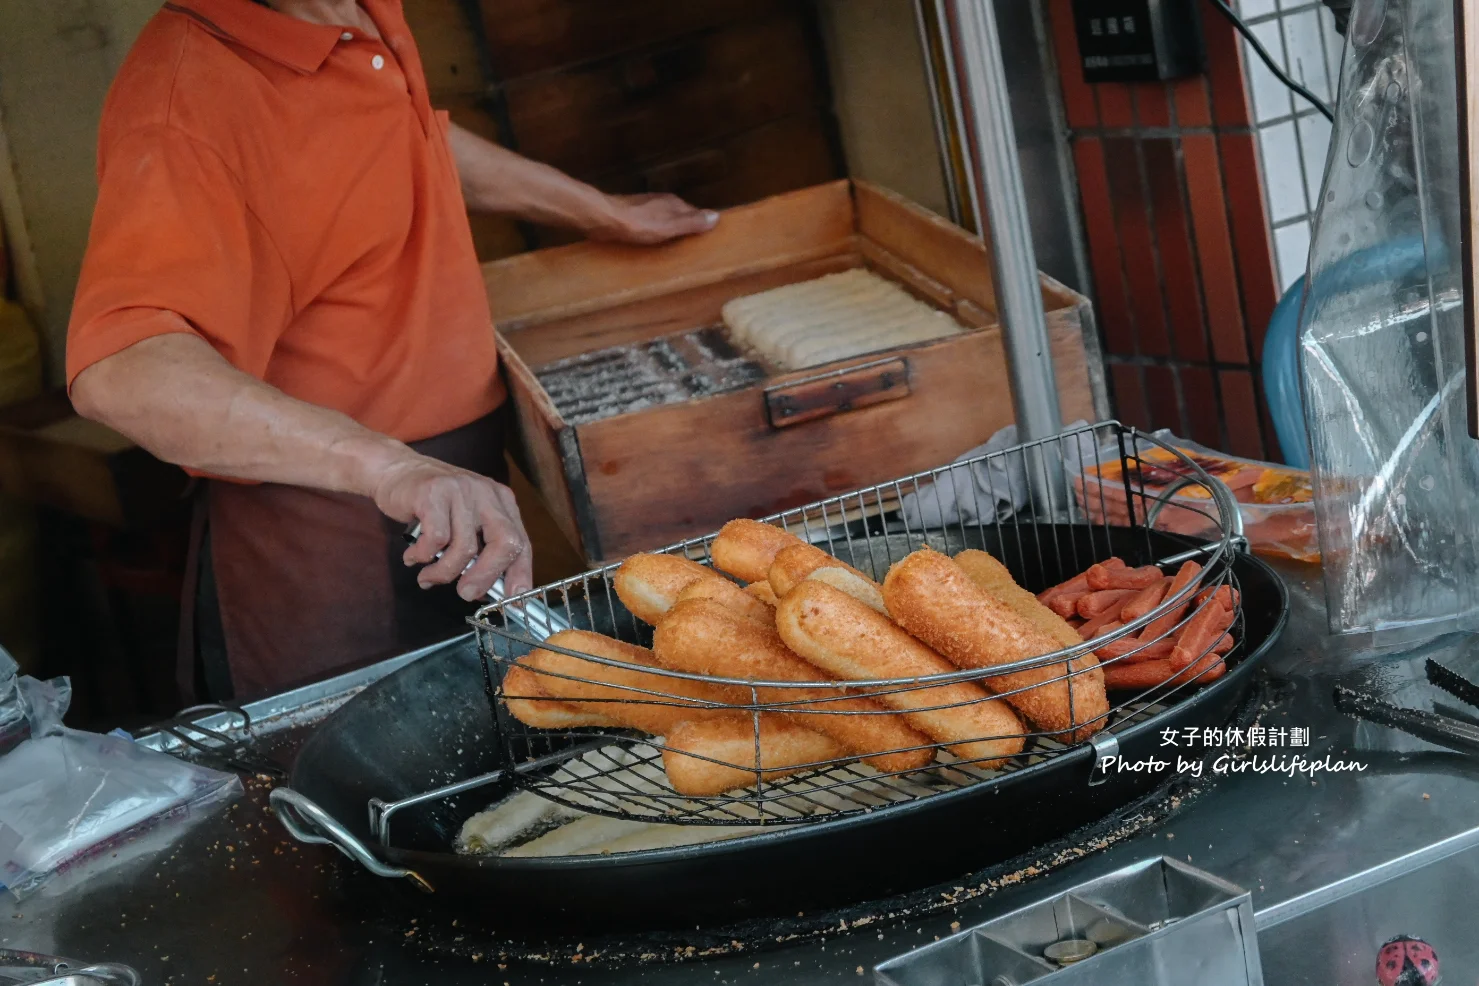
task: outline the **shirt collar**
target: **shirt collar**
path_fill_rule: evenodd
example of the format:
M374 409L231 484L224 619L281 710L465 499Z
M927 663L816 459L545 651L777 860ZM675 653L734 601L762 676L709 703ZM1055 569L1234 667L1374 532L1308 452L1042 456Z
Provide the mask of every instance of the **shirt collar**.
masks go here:
M319 69L341 39L342 28L309 23L245 0L168 0L165 9L190 17L212 34L242 46L304 74L311 74Z

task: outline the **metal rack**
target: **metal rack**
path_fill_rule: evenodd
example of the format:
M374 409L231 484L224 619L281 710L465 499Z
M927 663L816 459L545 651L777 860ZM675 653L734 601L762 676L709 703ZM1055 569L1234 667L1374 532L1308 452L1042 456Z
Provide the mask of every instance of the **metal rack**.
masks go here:
M1115 643L1118 651L1099 666L1134 660L1183 629L1222 588L1236 589L1229 562L1243 545L1238 507L1226 489L1182 453L1150 436L1110 421L946 466L778 514L768 520L877 578L910 552L926 545L953 554L967 547L991 550L1029 590L1059 583L1118 553L1132 564L1156 564L1168 571L1193 558L1203 566L1197 577L1144 616L1079 646L994 666L913 679L849 681L845 692L836 680L766 681L711 677L611 660L548 643L549 634L568 627L593 630L633 644L650 644L652 631L623 607L612 586L614 564L481 608L471 621L478 632L486 693L511 767L389 803L371 801L372 830L388 845L390 820L397 811L513 777L515 785L582 811L635 820L707 824L794 824L876 810L994 781L1028 767L1049 763L1073 747L1062 736L1029 732L1022 752L992 767L954 757L939 743L934 763L921 770L887 773L844 759L790 765L807 769L775 781L754 770L754 785L716 797L681 796L665 782L661 747L650 737L617 729L538 730L512 717L505 699L539 697L503 694L506 669L538 646L607 667L641 671L655 684L617 702L693 706L694 700L663 690L663 682L686 679L749 689L751 701L722 705L759 725L761 715L813 716L874 714L827 709L828 702L970 681L984 683L996 698L1014 691L989 686L1000 675L1061 665L1063 672L1030 687L1050 687L1078 675L1098 673L1087 655ZM1092 741L1099 756L1114 751L1116 732L1164 712L1200 687L1216 667L1210 647L1181 676L1134 693L1117 693ZM1188 518L1205 525L1182 551L1156 556L1151 533L1174 515L1176 529L1188 533ZM712 535L675 544L664 551L708 564ZM759 699L760 690L831 688L836 699ZM1182 477L1169 486L1146 486L1150 464L1163 476L1169 464ZM1237 663L1243 616L1238 606L1230 632L1236 644L1221 660ZM1071 480L1054 484L1031 470L1053 469ZM1037 495L1055 488L1065 492L1045 500Z

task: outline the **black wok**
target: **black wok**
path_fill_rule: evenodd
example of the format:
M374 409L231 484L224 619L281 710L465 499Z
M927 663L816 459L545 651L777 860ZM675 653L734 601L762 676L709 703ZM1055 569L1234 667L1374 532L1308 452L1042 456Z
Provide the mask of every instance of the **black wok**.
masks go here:
M386 677L340 708L302 748L292 773L291 788L322 808L385 864L415 871L439 899L462 898L505 926L659 929L794 912L907 892L1005 860L1092 822L1164 784L1166 773L1116 773L1090 786L1094 750L1087 744L978 785L879 810L718 843L638 853L547 858L500 858L456 855L450 848L463 821L509 791L507 782L405 810L395 816L390 847L379 846L372 837L366 807L371 798L394 800L505 766L487 700L475 640L469 635ZM1232 563L1243 594L1245 632L1226 675L1182 699L1171 708L1118 733L1120 755L1131 762L1164 755L1162 729L1226 724L1243 702L1261 659L1279 638L1287 617L1287 592L1276 574L1260 560L1245 554ZM1187 547L1186 538L1111 529L1112 549L1128 560L1167 556ZM1041 542L1091 556L1087 529L1063 526L1039 530ZM1013 572L1025 586L1042 584L1036 572Z

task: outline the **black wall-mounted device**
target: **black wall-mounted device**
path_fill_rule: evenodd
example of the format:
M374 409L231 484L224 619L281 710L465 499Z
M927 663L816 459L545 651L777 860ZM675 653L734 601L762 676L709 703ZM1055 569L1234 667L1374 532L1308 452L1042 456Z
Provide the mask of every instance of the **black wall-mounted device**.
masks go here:
M1204 50L1198 7L1200 0L1073 0L1075 27L1081 55L1084 80L1091 83L1165 80L1198 74L1203 70Z

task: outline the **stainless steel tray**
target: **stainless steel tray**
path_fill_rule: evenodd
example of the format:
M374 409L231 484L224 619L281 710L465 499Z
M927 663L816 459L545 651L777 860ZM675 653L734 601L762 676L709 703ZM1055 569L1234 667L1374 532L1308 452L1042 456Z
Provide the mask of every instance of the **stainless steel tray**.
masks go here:
M1145 986L1196 984L1200 986L1263 986L1250 893L1175 859L1160 857L1134 864L877 966L874 979L882 986L998 986L1133 983ZM1045 956L1070 943L1091 955L1063 966Z

